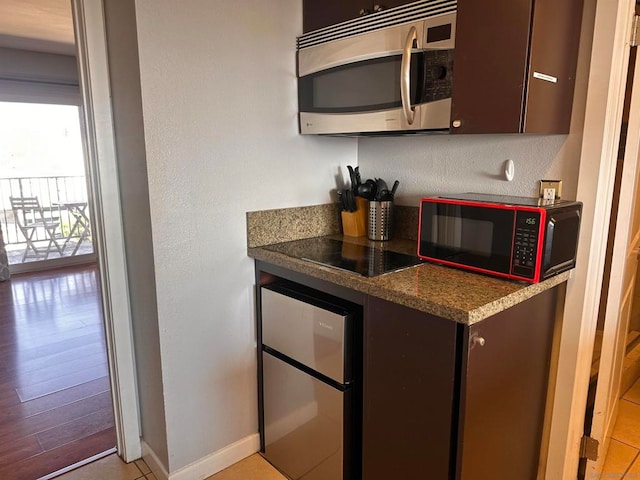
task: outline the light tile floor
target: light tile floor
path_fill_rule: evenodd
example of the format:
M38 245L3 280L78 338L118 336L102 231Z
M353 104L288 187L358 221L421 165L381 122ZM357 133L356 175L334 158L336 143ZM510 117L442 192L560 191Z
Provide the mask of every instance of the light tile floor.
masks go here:
M640 379L623 395L620 402L616 421L607 455L600 480L640 480Z
M640 379L624 395L620 401L617 420L613 432L611 442L600 480L640 480ZM115 453L102 459L60 476L55 480L158 480L143 460L128 464L123 463ZM210 477L205 480L287 480L259 455L255 454Z
M157 480L156 476L152 473L146 463L142 459L126 465L115 453L60 476L55 479L58 480ZM205 480L287 480L257 453L210 477Z
M144 461L140 459L128 464L124 463L115 453L71 471L55 478L58 480L143 480L157 480L155 476Z

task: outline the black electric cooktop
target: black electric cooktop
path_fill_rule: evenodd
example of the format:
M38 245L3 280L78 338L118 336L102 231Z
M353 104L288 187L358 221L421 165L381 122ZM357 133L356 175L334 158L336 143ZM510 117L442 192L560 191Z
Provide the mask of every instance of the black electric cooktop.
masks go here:
M366 277L372 277L396 271L423 263L416 255L410 255L354 243L323 237L318 237L265 246L263 248L281 253L289 256L356 273Z

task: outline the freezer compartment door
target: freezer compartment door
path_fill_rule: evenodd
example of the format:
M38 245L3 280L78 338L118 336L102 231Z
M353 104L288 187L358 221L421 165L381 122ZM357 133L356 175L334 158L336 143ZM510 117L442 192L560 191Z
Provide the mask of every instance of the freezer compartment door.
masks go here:
M350 364L346 355L349 342L351 316L333 311L263 287L261 291L262 305L262 343L267 346L342 384L351 381Z
M342 392L303 372L266 352L262 352L264 387L264 457L292 480L347 480L348 474L344 475L344 433L345 401L349 401L350 389Z

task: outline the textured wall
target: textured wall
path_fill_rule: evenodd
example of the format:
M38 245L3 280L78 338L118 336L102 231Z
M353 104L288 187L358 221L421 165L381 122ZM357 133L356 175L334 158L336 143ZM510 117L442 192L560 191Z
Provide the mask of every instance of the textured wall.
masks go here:
M136 0L141 80L162 365L169 454L168 470L172 472L257 431L256 362L253 261L246 256L245 211L326 203L340 171L357 160L357 142L353 139L314 138L298 136L295 70L295 36L301 33L301 1L243 0L231 2L152 0Z
M398 203L406 205L417 205L422 196L431 194L473 192L528 196L536 195L539 179L563 179L563 197L568 198L575 197L579 156L565 154L578 139L571 136L478 135L439 135L395 138L367 138L359 140L359 162L361 174L368 177L377 176L389 181L398 178L401 182L397 196ZM510 182L506 181L503 172L506 159L514 160L516 177Z
M137 49L134 0L123 0L116 2L104 2L109 58L110 81L121 200L124 207L122 213L125 246L127 250L127 270L136 359L136 368L141 422L142 438L151 447L163 463L168 463L168 454L161 366L159 335L156 302L149 202Z

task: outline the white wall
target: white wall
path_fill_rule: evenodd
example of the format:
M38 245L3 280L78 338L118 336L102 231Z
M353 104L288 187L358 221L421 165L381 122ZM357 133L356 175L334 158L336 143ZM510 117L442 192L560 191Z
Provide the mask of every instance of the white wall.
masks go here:
M326 203L338 172L358 159L355 139L309 138L296 134L295 36L301 33L301 2L294 0L240 0L231 2L152 0L136 0L136 7L153 247L156 277L161 355L170 473L257 431L255 323L253 293L253 261L246 256L245 211Z
M139 72L138 66L137 33L134 0L121 0L117 2L104 2L104 8L108 54L116 155L118 163L119 189L123 208L122 215L125 247L127 251L127 273L135 354L137 388L142 438L162 463L168 464L168 456L161 363L158 317L152 246L150 213Z
M527 196L535 196L538 191L538 179L563 179L563 197L568 198L575 197L579 154L566 154L572 142L566 135L547 136L496 135L433 136L359 139L359 163L361 174L367 177L383 177L389 184L397 178L401 183L396 197L399 204L418 206L421 196L435 194L472 192ZM504 164L507 159L513 160L515 167L515 179L509 183L504 176Z

